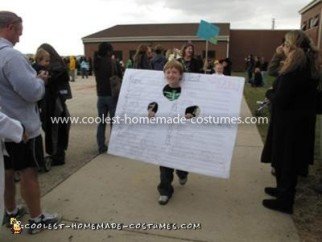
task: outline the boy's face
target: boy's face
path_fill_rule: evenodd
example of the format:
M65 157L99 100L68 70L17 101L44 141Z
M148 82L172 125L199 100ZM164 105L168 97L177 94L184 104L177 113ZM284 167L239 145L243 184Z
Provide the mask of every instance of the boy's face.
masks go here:
M50 58L48 57L44 57L38 64L45 67L48 67L50 63Z
M165 76L168 83L171 87L174 87L179 85L182 75L181 76L180 71L175 68L170 68L166 70L165 71Z

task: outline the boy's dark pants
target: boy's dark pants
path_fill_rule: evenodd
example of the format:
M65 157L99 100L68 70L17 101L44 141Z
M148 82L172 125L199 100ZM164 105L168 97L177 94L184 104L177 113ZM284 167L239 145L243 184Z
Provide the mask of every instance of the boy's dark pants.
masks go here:
M171 184L173 180L173 175L174 169L160 166L160 183L158 186L158 190L161 196L162 195L163 195L171 197L173 193L174 190L172 185ZM176 170L177 176L180 178L178 179L183 179L187 177L188 173L189 172L178 170Z

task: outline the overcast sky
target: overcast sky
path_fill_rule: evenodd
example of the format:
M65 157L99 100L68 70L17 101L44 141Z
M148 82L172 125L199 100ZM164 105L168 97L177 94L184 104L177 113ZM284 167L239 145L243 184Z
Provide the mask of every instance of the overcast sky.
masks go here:
M231 29L270 29L272 25L272 18L276 18L276 29L292 29L300 27L300 14L297 12L312 1L310 0L86 0L0 0L0 9L3 10L13 11L23 18L24 31L19 43L15 47L24 53L34 53L38 46L42 43L46 42L54 46L61 55L74 55L83 54L83 46L81 38L88 35L113 26L119 24L158 23L179 23L200 22L200 18L210 22L229 22L231 25Z

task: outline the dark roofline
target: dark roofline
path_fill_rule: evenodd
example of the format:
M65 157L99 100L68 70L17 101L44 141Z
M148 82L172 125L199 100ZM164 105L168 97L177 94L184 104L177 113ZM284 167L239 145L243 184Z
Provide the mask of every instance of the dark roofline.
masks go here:
M91 34L84 37L82 37L82 39L91 38L95 37L95 35L99 34L99 33L107 31L110 29L114 29L118 27L131 26L139 27L142 26L146 26L144 27L151 26L161 26L178 25L199 25L199 22L194 22L190 23L151 23L143 24L145 23L133 24L123 24L111 26L110 28L104 29ZM227 25L228 28L230 28L230 23L228 22L217 22L211 24L222 25Z

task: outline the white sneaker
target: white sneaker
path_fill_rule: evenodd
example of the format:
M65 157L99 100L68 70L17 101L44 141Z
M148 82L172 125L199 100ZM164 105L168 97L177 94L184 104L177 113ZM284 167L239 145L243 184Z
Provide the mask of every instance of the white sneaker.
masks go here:
M51 225L60 223L62 218L61 217L60 215L56 214L42 213L42 214L39 221L36 221L32 219L29 219L29 229L28 233L30 234L34 234L38 233L42 231L44 226L47 225Z
M158 201L160 205L166 205L167 204L169 200L169 196L163 195L160 196Z

